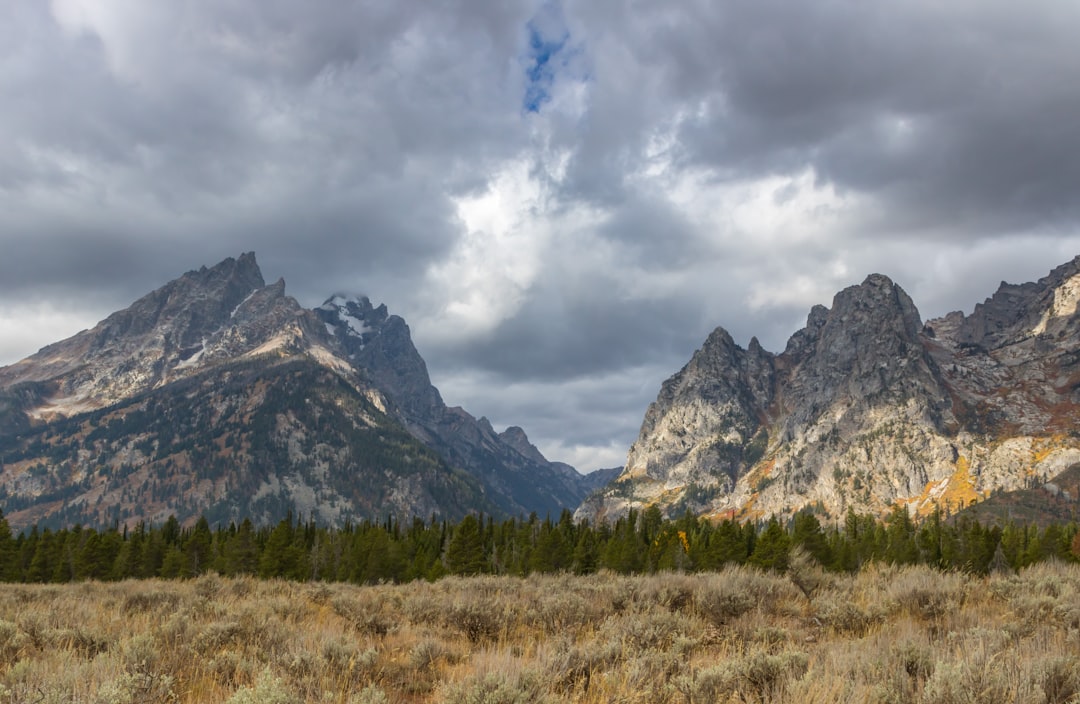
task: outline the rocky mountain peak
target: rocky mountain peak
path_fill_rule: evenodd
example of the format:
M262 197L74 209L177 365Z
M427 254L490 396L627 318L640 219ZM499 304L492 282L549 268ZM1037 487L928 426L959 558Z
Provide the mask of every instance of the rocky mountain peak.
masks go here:
M248 253L237 259L229 258L213 267L189 271L171 282L139 299L127 308L111 315L97 327L92 350L102 350L116 339L141 335L158 329L170 342L182 348L197 343L202 337L218 327L221 321L230 317L245 299L255 291L264 287L265 283L253 253Z
M214 266L189 271L100 322L96 327L49 346L23 361L0 370L0 386L26 382L43 384L43 403L34 413L44 417L69 415L112 403L191 375L215 363L244 355L281 350L300 353L307 348L306 335L312 330L311 319L293 298L286 296L284 279L267 286L252 252L235 259L229 258Z
M846 288L834 296L831 310L817 305L811 310L806 327L793 335L787 346L782 366L789 369L799 368L803 391L816 395L856 391L860 394L877 391L884 387L898 369L920 358L923 354L920 339L922 324L919 314L909 296L886 276L873 273L862 284Z
M446 408L403 319L364 296L334 295L315 310L306 310L287 294L283 278L267 286L252 253L183 274L89 329L0 371L0 491L12 492L4 510L18 504L23 523L48 515L55 521L117 516L161 520L172 510L189 517L207 508L218 519L249 511L254 519L277 521L288 508L332 522L360 516L504 511L507 515L549 513L576 506L595 485L567 465L548 462L516 426L499 435L485 418L476 419L460 408ZM55 437L45 456L43 436Z
M792 335L783 353L773 358L753 343L742 353L721 330L713 333L687 366L663 383L656 402L647 411L639 438L630 449L626 468L613 487L583 506L582 515L603 516L654 503L673 516L686 509L755 519L773 513L788 514L810 504L838 516L849 507L883 513L899 504L921 513L970 505L998 489L1008 490L1051 477L1080 459L1080 443L1073 432L1080 415L1080 265L1080 256L1035 283L1004 284L968 317L958 312L923 324L911 298L888 277L876 273L836 294L830 307L813 306L805 327Z
M1080 306L1080 255L1072 260L1056 268L1037 282L1014 284L1002 281L994 295L977 305L969 316L953 314L931 322L931 327L946 344L972 349L993 350L1000 349L1038 337L1051 343L1074 336L1080 329L1077 313Z
M360 369L410 417L428 419L438 415L443 407L441 396L431 382L425 362L413 344L409 327L401 317L389 314L386 305L374 306L366 296L352 296L336 294L313 311L323 323L327 331L342 344L351 362Z
M496 433L486 417L475 418L461 408L447 408L438 390L431 382L425 362L413 344L409 327L401 317L389 313L385 305L374 306L367 297L338 294L313 311L328 332L342 347L351 363L390 400L392 413L417 437L451 461L481 478L500 507L510 513L517 513L529 506L551 511L577 504L593 485L568 466L549 462L529 442L523 430L511 428L501 434Z
M823 305L818 304L813 306L808 314L806 326L792 335L789 339L783 356L796 362L803 357L808 350L812 349L828 319L829 309Z
M872 274L866 278L862 284L846 288L834 296L832 309L826 319L825 327L835 327L840 326L854 334L866 330L886 328L906 339L912 340L916 338L922 326L919 314L913 302L903 289L886 276L879 274Z
M517 426L510 426L506 430L499 434L499 438L505 443L525 457L533 460L537 462L547 462L547 460L535 445L530 442L524 430Z
M339 294L334 295L317 308L316 312L325 324L328 332L333 335L346 338L356 338L357 344L361 350L366 336L370 337L387 318L386 306L374 308L367 296Z

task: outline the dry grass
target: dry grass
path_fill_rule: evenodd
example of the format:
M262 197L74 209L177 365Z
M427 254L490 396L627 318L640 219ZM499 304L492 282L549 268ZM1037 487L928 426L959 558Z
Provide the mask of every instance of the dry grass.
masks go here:
M1080 702L1080 566L1041 564L1014 576L972 577L920 568L875 567L853 577L802 573L796 579L740 568L702 575L484 577L376 587L205 577L189 582L136 581L121 583L0 587L0 703L150 704L155 702L243 704L421 702L481 703L544 702L861 702L901 703Z

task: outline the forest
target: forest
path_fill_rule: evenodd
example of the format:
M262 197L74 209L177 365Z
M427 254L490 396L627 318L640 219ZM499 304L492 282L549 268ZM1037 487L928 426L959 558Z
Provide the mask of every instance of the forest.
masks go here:
M797 513L789 522L773 518L759 522L713 521L688 514L675 520L665 519L656 507L630 513L612 523L575 522L569 510L554 519L535 516L497 521L491 516L468 515L459 522L414 518L410 523L391 519L328 528L291 515L273 526L256 526L250 520L212 528L205 517L185 528L173 517L161 524L99 530L77 526L57 530L32 528L15 535L0 513L0 579L7 582L56 583L90 580L108 581L144 578L191 578L206 574L362 584L397 583L455 575L592 574L602 570L625 575L670 571L705 572L740 564L784 573L795 550L829 571L855 573L868 564L921 565L979 575L1001 570L1014 571L1047 559L1080 563L1080 532L1076 523L1041 527L1011 523L986 526L974 519L948 518L938 511L917 523L899 506L884 520L849 512L841 522L824 522L811 511Z

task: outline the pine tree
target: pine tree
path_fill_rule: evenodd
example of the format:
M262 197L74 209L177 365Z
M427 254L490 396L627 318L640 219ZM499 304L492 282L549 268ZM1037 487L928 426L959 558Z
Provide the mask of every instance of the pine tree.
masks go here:
M225 574L229 576L244 575L255 575L259 570L259 550L256 540L255 529L250 519L246 518L237 529L235 534L226 539L224 564Z
M179 546L173 543L166 548L159 572L159 576L164 579L176 579L184 576L186 564L185 558Z
M482 573L485 567L485 558L483 550L483 539L481 535L479 523L474 515L470 514L464 517L454 531L447 549L446 564L449 573L459 575L472 575Z
M828 543L826 536L818 519L815 515L807 511L801 511L794 516L792 527L792 544L801 546L808 553L821 565L830 565L832 561L831 549Z
M0 581L10 582L21 580L21 575L17 563L18 553L15 542L12 537L10 526L2 511L0 511Z
M915 528L907 508L900 505L895 505L887 521L885 559L888 563L896 565L914 564L918 557L918 552L915 542Z
M184 541L182 550L185 559L184 576L197 576L204 573L208 570L213 557L212 550L213 536L205 516L201 516Z
M579 533L579 537L572 556L572 569L575 574L582 575L595 573L599 563L599 553L595 533L589 526L585 526Z
M607 568L622 574L640 573L644 570L647 548L642 538L642 532L637 531L638 513L632 508L626 517L618 519L613 532L603 553L603 566Z
M299 557L294 540L294 531L291 514L279 522L270 534L262 553L259 565L259 575L264 578L287 577L295 574L299 568Z
M26 578L28 582L43 583L49 581L53 572L51 561L54 550L54 535L47 527L41 533L36 543L34 553L31 559Z
M753 552L748 559L750 563L765 569L769 569L782 572L787 568L789 552L791 543L788 535L775 516L769 519L765 529L758 537Z
M725 519L709 533L707 546L704 550L702 568L716 570L729 563L744 564L748 558L747 541L742 529L734 520Z

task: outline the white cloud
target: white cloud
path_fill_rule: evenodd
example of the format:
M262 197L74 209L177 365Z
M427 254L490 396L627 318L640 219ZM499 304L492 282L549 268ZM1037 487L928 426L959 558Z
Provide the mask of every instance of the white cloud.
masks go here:
M106 316L93 311L62 309L48 302L39 302L18 306L0 305L0 365L16 361L30 355L46 345L72 335L91 326Z

